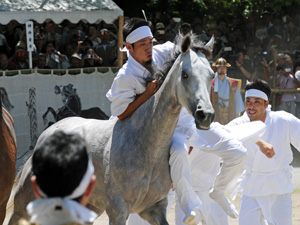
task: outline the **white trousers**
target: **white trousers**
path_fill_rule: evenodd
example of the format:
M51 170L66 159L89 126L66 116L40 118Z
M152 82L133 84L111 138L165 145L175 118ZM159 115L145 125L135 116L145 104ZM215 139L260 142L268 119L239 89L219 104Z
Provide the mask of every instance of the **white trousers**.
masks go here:
M229 225L227 215L217 202L213 200L209 197L209 191L205 191L207 192L196 192L203 205L202 212L203 216L202 221L198 224L201 225ZM177 198L176 196L175 215L175 224L178 225L186 225L183 223L183 219L185 215L181 209L179 205L179 203Z
M127 222L128 225L150 225L147 221L143 220L137 213L133 214L130 214L128 219ZM168 215L169 212L173 204L175 196L175 192L172 190L170 190L168 196L168 203L166 215Z
M189 147L186 139L179 133L175 132L172 141L170 152L170 158L169 160L171 177L175 190L177 196L180 203L181 208L185 215L191 210L196 207L199 207L201 211L202 204L200 200L194 190L191 183L191 177L190 164L188 152Z
M243 195L240 201L240 205L239 224L244 225L266 225L264 224L273 225L292 225L292 193L277 195L272 195L257 197L251 197Z

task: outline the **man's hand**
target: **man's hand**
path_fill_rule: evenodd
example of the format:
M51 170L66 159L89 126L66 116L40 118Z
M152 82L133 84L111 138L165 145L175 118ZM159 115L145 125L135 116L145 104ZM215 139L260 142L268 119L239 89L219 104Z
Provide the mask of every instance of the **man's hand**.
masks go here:
M147 84L146 91L144 91L148 94L146 95L152 96L157 90L157 86L158 80L153 80L152 82L148 82Z
M272 158L275 154L274 150L272 145L266 142L261 139L258 139L260 140L256 143L259 147L262 153L265 154L268 158Z

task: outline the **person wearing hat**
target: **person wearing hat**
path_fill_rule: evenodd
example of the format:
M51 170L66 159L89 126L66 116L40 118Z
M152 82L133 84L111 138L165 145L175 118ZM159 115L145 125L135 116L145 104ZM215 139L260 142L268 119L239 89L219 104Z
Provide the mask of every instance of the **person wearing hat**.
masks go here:
M284 111L271 111L269 103L271 95L271 88L267 82L259 79L247 84L245 88L245 113L240 117L235 119L229 123L229 126L256 122L261 120L266 126L266 130L261 139L273 146L275 152L275 156L267 159L259 152L256 146L249 144L246 147L248 152L241 183L239 188L241 192L239 224L244 225L262 224L260 219L264 218L268 222L264 224L292 225L292 194L293 190L292 177L292 172L293 168L290 165L293 160L293 153L291 147L292 144L299 152L300 148L300 120L293 115Z
M224 125L226 124L239 115L239 113L243 112L245 108L244 107L242 97L240 91L239 84L238 80L227 77L227 68L231 66L225 59L221 57L221 58L217 59L211 66L216 67L216 75L212 82L212 90L211 99L215 112L215 121L220 123Z
M43 141L33 153L31 162L32 166L32 175L31 179L32 187L37 199L31 202L27 205L26 209L31 218L29 223L23 219L19 221L19 225L27 225L31 224L40 225L76 225L92 223L99 215L85 207L87 204L93 192L94 187L96 183L96 177L94 174L94 168L92 160L87 151L85 140L79 134L71 133L66 133L62 131L57 131Z

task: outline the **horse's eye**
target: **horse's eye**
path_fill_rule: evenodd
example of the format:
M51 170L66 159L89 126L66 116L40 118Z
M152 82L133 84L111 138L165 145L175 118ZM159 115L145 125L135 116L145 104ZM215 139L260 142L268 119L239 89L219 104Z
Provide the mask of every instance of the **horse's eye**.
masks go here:
M183 72L182 74L182 78L185 79L186 79L190 76L189 75Z

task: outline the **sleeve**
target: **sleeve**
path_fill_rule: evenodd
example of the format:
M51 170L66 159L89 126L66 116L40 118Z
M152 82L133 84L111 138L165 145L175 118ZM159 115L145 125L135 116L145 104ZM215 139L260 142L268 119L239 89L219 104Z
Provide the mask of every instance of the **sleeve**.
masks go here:
M182 107L182 108L177 125L175 131L177 134L181 134L183 136L187 139L190 139L193 134L195 127L195 121L193 117L193 116L190 115L186 109L187 108Z
M124 112L130 103L134 101L136 94L135 88L128 77L125 78L124 76L119 76L114 79L111 89L107 92L106 96L111 102L111 114L114 116L118 116Z
M287 127L288 125L288 129L290 129L290 140L292 145L300 152L300 120L296 117L293 115L289 113L285 113L288 115L286 116L285 116L288 120L289 121Z

